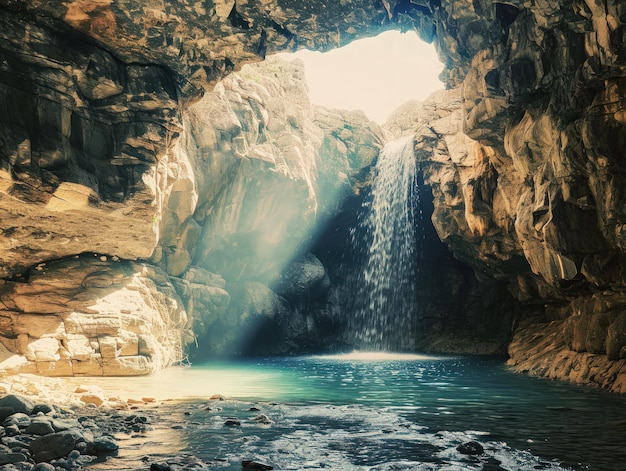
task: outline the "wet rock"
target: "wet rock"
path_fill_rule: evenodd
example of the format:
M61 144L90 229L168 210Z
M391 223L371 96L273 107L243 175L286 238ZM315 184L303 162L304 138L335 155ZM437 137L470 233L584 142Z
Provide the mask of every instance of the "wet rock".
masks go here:
M4 426L4 430L6 434L6 436L11 437L17 436L21 433L19 428L16 424L12 424L10 425Z
M93 440L93 444L97 453L109 453L118 450L118 445L112 437L104 435L96 438Z
M492 457L489 457L483 464L483 466L482 471L506 471L506 468L503 468L500 461ZM540 466L535 466L535 469L541 469Z
M77 428L81 426L80 422L75 419L64 419L54 418L51 422L52 426L56 432L67 430L73 428ZM84 427L88 426L83 424Z
M54 471L55 467L52 465L48 463L38 463L33 467L31 471Z
M241 426L241 422L239 419L233 418L230 418L226 419L223 425L225 426L232 427L237 427Z
M461 453L467 455L479 455L484 453L484 449L482 445L475 441L471 441L458 445L456 449Z
M274 470L273 466L258 461L250 460L242 460L242 469L268 470Z
M258 423L259 423L268 425L273 423L273 422L268 416L264 414L261 414L256 416L251 420Z
M53 406L46 404L36 404L33 408L31 415L36 415L40 413L46 414L50 414L54 412L55 410Z
M52 424L50 420L43 421L39 420L33 422L25 429L25 433L36 435L45 435L56 432Z
M31 423L31 418L29 415L22 413L15 413L6 418L3 423L4 426L16 425L20 428L24 428L28 427Z

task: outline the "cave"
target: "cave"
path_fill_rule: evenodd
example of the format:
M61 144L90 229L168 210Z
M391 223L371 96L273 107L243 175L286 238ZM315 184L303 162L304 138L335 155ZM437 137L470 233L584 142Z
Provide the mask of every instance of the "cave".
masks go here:
M225 0L201 2L0 0L0 374L1 464L30 470L103 466L107 469L201 469L215 466L227 469L397 469L455 467L461 469L619 469L626 456L615 438L626 403L626 247L623 158L626 141L625 7L620 1L507 2L451 0L311 2ZM357 111L324 108L309 100L303 64L275 58L276 53L306 49L323 52L390 30L413 31L433 45L443 64L443 89L422 101L405 103L382 126ZM413 172L404 209L419 217L409 222L408 249L383 270L391 277L381 292L368 284L367 252L355 242L373 237L363 220L373 208L383 155L398 141ZM412 299L397 309L407 315L399 325L387 320L365 325L366 335L353 335L365 305L379 306L377 299L411 290ZM159 450L146 448L144 462L127 450L148 444L139 436L110 461L86 458L116 451L115 432L159 434L166 458L158 462ZM131 402L118 396L131 386L147 392ZM399 335L397 343L376 343L380 329ZM167 387L177 388L178 402L166 402ZM393 279L405 264L411 274Z

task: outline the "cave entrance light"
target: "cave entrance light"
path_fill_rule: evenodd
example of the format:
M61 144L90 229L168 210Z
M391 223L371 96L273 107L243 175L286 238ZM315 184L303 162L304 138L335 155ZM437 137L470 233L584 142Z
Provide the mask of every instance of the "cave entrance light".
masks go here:
M374 37L355 41L346 46L324 53L302 50L295 53L280 53L280 57L286 60L298 58L304 62L306 77L312 102L330 108L350 110L361 109L373 121L383 124L391 113L401 105L410 100L423 100L433 92L443 88L443 84L438 78L443 66L439 61L434 47L420 39L415 32L401 33L397 31L389 31Z

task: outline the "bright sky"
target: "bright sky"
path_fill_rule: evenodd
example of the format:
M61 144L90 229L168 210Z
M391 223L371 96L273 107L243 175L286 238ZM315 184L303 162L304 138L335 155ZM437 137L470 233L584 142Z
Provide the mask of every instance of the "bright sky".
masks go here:
M414 32L404 33L389 31L376 37L355 41L344 47L324 53L302 50L292 54L279 54L283 59L290 60L297 57L304 61L307 80L311 98L314 103L328 107L350 110L361 109L374 121L384 123L390 113L406 101L413 99L422 100L435 91L444 87L437 77L442 69L433 45L425 43Z

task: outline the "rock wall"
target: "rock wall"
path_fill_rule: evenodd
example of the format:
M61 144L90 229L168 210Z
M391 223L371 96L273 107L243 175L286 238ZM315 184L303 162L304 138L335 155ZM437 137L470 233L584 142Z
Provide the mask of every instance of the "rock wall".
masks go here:
M621 223L624 205L618 183L626 133L620 110L624 109L624 51L622 39L624 7L614 1L602 6L589 2L561 2L558 8L522 3L496 3L487 10L476 2L457 6L456 17L475 32L458 38L470 43L450 43L460 51L471 52L469 66L458 80L449 75L451 89L425 103L416 135L416 151L425 168L425 179L432 185L435 198L434 223L440 237L449 245L457 258L471 265L479 276L507 280L510 292L530 308L509 349L510 363L516 370L600 386L621 393L626 376L620 307L623 294ZM446 34L438 37L439 45L446 41Z
M4 282L0 290L1 309L0 314L0 361L5 372L33 373L46 376L119 376L145 374L172 364L182 358L182 335L187 322L186 312L166 274L153 266L95 254L85 254L52 262L38 264L25 279Z
M323 50L387 29L417 29L423 38L434 42L446 67L442 76L450 91L441 106L424 105L415 148L435 198L434 223L440 237L481 277L507 282L511 293L533 307L511 350L513 364L532 372L533 351L558 328L562 337L588 341L549 342L556 356L566 353L575 366L595 357L608 376L589 371L579 379L619 391L625 371L615 369L625 357L621 303L624 287L626 207L623 196L625 132L626 6L617 0L515 1L510 2L441 0L365 2L228 1L163 3L150 0L123 2L0 0L0 216L3 222L0 243L0 273L4 279L3 292L13 293L13 282L27 286L37 264L87 253L150 260L177 278L173 282L182 298L224 306L227 297L209 274L213 269L228 283L269 283L281 270L255 251L255 237L272 246L272 225L249 214L271 215L273 205L288 216L279 225L291 251L297 244L302 221L282 205L286 190L304 207L305 219L317 212L332 214L333 202L321 202L312 179L321 168L336 176L318 178L344 192L358 184L358 170L338 179L334 161L312 163L308 149L317 146L361 169L345 136L353 131L336 120L338 113L317 114L318 130L297 113L274 129L255 104L274 89L268 80L236 93L228 84L216 88L228 101L246 104L240 111L222 115L219 132L205 138L190 131L212 107L200 97L227 74L274 51L306 47ZM277 190L264 206L257 205L252 175ZM247 244L251 259L231 262L234 244ZM215 296L193 294L193 283L210 288ZM555 367L551 376L570 378L569 367ZM187 279L192 269L202 270L202 284ZM231 179L243 195L223 187L223 178ZM269 152L273 141L281 147L281 153ZM209 154L222 156L211 164L206 158Z
M328 110L310 104L301 64L272 60L260 65L252 65L220 82L214 91L183 110L164 111L159 105L158 84L149 80L133 85L137 97L117 88L112 96L115 112L105 121L101 113L103 97L91 101L82 96L77 62L104 69L107 63L97 63L105 55L94 46L87 57L75 56L71 48L60 64L65 82L49 92L59 102L67 92L73 97L66 105L54 103L50 116L38 94L22 94L35 108L12 110L2 134L16 146L3 146L6 184L0 194L3 199L5 246L0 250L6 277L0 289L5 311L2 315L3 369L53 375L143 374L184 360L187 347L196 356L257 352L288 352L323 343L314 319L295 306L323 292L327 279L323 265L312 255L300 255L313 238L313 226L336 211L342 197L352 192L383 143L382 129L360 114ZM33 118L45 121L46 128L57 125L60 108L72 124L49 143L64 148L66 159L49 168L42 164L39 126L29 127ZM123 107L136 100L153 103L141 116L124 111ZM171 111L177 127L174 133L158 119ZM33 80L47 84L55 70L41 69ZM37 42L63 38L42 27ZM120 176L137 171L132 189ZM129 68L118 63L123 86ZM130 153L147 152L141 165ZM140 136L127 130L129 126L148 133ZM149 154L142 146L152 138ZM148 129L134 121L149 120ZM125 132L112 134L118 124ZM5 97L14 92L6 86ZM20 144L14 137L25 136Z

